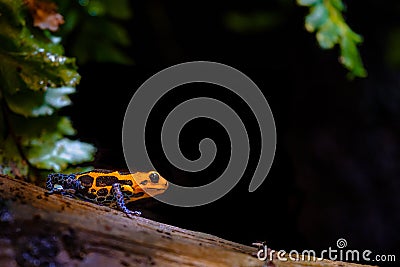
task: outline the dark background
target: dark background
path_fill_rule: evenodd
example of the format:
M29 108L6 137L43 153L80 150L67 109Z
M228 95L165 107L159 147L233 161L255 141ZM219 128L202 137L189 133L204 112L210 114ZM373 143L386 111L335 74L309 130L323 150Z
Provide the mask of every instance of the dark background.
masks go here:
M186 125L180 136L181 151L191 160L199 157L198 142L205 137L213 138L218 147L217 159L208 169L197 174L186 173L175 168L167 161L161 147L160 132L163 120L176 105L195 96L207 96L219 99L230 105L241 117L249 132L251 151L250 161L244 176L236 187L221 199L205 206L189 208L174 207L152 200L143 201L136 206L143 211L144 216L185 228L209 233L248 245L256 241L265 241L273 249L318 249L336 248L337 239L346 238L349 249L370 249L375 254L397 254L400 243L400 186L399 149L400 81L399 66L394 57L397 47L393 45L393 32L400 28L400 5L395 1L376 2L372 1L344 1L347 5L346 20L353 29L364 37L364 42L360 47L362 57L369 76L365 79L347 80L345 68L338 62L339 50L321 50L313 35L304 30L304 18L309 10L290 1L243 1L236 4L227 1L175 2L170 3L154 1L132 1L133 19L126 23L134 45L125 51L136 61L133 66L99 63L80 65L81 83L73 100L74 105L68 112L78 130L80 139L95 144L99 150L94 164L96 168L126 169L121 142L121 131L124 114L129 101L139 86L156 72L177 63L200 60L214 61L229 65L248 75L261 89L273 112L277 131L277 148L274 162L267 179L259 189L250 194L247 190L259 156L260 134L254 117L244 102L225 89L210 84L191 84L178 87L161 99L153 111L147 126L152 130L146 140L153 163L161 174L172 182L187 186L205 184L217 178L229 162L230 146L228 135L220 125L207 119L199 119ZM278 16L272 26L240 32L230 28L225 19L229 12L252 14L265 11Z

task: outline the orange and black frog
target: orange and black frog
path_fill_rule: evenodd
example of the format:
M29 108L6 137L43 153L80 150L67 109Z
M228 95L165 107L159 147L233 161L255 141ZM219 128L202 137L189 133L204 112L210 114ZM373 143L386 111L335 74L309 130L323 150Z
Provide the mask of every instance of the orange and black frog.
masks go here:
M67 194L72 194L79 198L102 205L106 205L120 210L129 215L133 215L140 216L141 211L132 211L127 208L126 204L140 199L154 196L163 193L168 187L168 181L155 171L131 173L96 169L91 171L74 174L69 174L53 173L48 175L46 187L49 191L48 194L56 193Z

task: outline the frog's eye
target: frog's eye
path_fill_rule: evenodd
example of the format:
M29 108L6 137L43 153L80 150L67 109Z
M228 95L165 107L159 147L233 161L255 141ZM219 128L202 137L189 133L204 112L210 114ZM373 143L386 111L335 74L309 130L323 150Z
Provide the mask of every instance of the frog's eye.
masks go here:
M154 183L158 183L159 179L159 175L156 173L154 172L150 174L149 177L151 182Z

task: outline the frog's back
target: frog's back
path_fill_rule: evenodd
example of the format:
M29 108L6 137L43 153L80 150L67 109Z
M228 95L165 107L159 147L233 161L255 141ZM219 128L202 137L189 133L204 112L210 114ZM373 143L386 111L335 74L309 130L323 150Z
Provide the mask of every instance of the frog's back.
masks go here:
M75 179L79 180L84 189L79 191L79 195L86 199L105 205L113 206L115 203L115 198L112 192L112 186L115 184L119 184L124 197L125 202L128 203L137 200L141 198L148 197L138 185L134 178L135 174L124 172L106 170L98 169L78 174L77 173Z

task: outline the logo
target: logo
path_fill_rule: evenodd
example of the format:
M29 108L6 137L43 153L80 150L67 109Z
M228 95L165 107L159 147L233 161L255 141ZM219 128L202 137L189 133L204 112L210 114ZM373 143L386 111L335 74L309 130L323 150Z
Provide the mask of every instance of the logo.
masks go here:
M285 250L281 250L277 251L269 248L267 246L264 242L254 243L252 244L258 247L257 258L261 261L271 261L275 260L284 261L312 261L314 262L326 260L326 259L334 261L346 261L357 262L361 261L374 262L396 262L396 254L375 254L370 250L343 249L347 247L347 240L343 238L339 238L336 243L337 249L330 247L328 249L322 250L319 258L315 250L305 250L301 251L293 250L286 252Z

